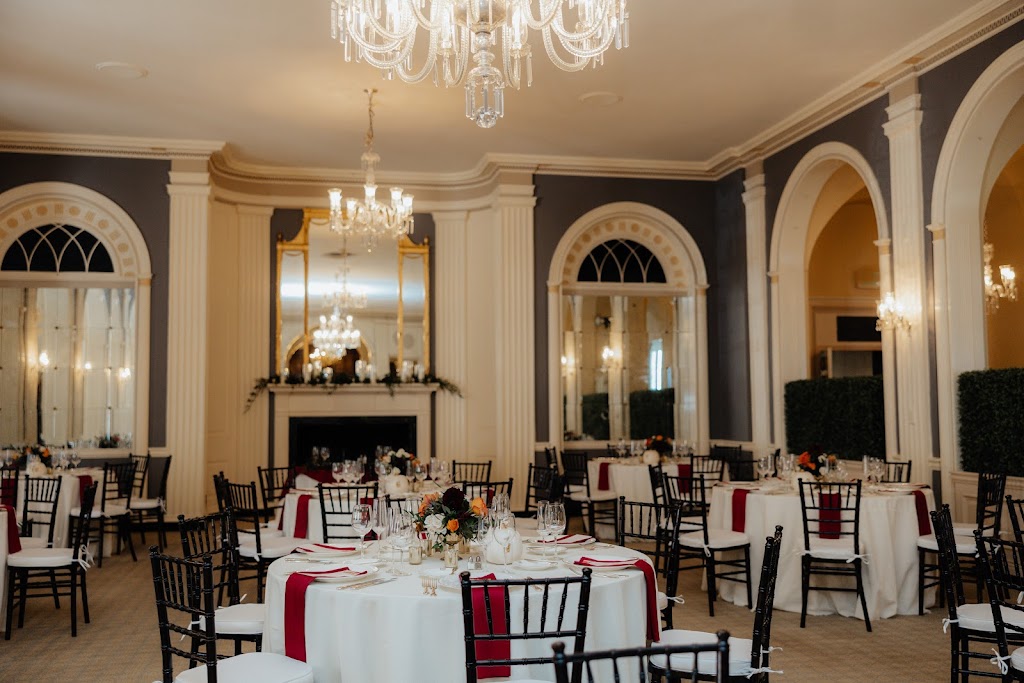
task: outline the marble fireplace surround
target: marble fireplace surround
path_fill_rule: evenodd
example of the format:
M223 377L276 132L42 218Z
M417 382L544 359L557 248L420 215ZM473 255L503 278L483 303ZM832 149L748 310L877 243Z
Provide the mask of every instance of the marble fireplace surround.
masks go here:
M392 396L385 385L350 385L336 386L272 385L268 387L272 397L273 435L271 454L271 467L283 467L289 464L289 422L292 417L374 417L407 416L416 418L416 454L432 453L433 397L436 387L415 385L397 387Z

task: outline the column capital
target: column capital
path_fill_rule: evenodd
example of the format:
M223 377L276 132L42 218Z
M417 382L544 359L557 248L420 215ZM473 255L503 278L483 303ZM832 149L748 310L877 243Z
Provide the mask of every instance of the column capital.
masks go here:
M928 224L927 229L932 235L933 242L937 242L944 241L946 228L943 224L933 224Z
M917 131L922 121L922 112L920 107L921 97L918 93L903 99L886 108L889 119L883 126L884 133L888 138Z
M535 186L531 184L513 184L503 183L496 186L493 196L495 205L504 208L532 208L536 205Z
M874 241L874 243L877 248L880 255L889 255L891 252L891 247L892 241L888 238L883 238Z
M209 173L192 171L170 171L169 174L170 183L166 186L169 195L173 196L180 195L203 196L210 196L212 188L210 184L210 177Z
M759 174L744 180L744 185L745 191L742 196L744 204L750 204L757 201L763 200L766 192L765 187L765 178L764 174Z
M268 206L260 206L244 204L238 204L236 207L237 212L240 216L263 217L271 217L275 208Z
M436 225L444 224L456 224L460 225L465 224L468 220L469 212L466 210L445 210L443 211L432 211L431 215Z

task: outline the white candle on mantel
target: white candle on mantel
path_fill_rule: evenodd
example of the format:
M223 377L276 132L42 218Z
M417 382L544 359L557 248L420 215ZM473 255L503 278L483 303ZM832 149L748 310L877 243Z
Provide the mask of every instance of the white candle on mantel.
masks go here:
M108 438L111 434L112 412L111 406L107 406L106 410L105 427L105 434Z
M865 481L868 479L869 469L869 456L865 454L862 458L863 474L863 478Z

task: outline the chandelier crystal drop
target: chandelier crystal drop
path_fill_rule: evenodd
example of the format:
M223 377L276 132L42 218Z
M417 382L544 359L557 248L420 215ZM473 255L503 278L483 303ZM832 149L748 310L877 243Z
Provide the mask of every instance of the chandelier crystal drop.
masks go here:
M373 150L374 133L373 120L374 116L373 97L377 90L365 90L368 96L369 125L365 139L365 152L360 156L365 178L363 199L349 198L345 199L340 188L329 189L329 222L331 230L344 237L357 237L362 239L369 252L383 239L397 240L413 232L413 195L405 193L398 187L390 187L390 203L381 202L376 199L377 188L374 171L381 158Z
M983 273L986 308L989 313L995 312L999 306L1001 298L1016 302L1017 294L1016 275L1014 267L1010 265L998 265L998 279L996 278L995 271L991 263L994 256L994 245L986 241L983 246L984 264L984 269Z
M342 44L345 61L364 61L382 70L387 81L397 77L406 82L419 82L429 78L448 87L464 83L466 95L466 116L482 128L492 128L504 113L504 86L519 89L525 77L526 86L532 85L532 52L529 40L531 31L539 32L547 57L560 69L571 72L603 64L603 54L613 43L617 50L629 46L627 0L331 0L331 36ZM417 34L422 28L427 45L415 50Z

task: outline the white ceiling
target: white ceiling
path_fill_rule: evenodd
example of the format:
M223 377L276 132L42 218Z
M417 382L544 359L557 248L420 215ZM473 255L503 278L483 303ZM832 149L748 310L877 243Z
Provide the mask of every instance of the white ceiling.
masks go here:
M329 0L1 0L0 5L0 130L217 140L228 142L236 158L253 163L298 167L356 168L367 117L363 88L378 87L376 129L382 171L458 171L471 169L486 152L607 157L677 161L705 161L727 148L741 144L887 60L962 13L999 3L989 0L631 0L631 48L607 54L604 67L573 74L558 71L538 51L533 88L506 94L506 117L492 130L481 130L464 118L463 90L383 81L371 66L343 63L341 47L328 36ZM139 64L150 71L144 80L120 80L96 71L95 63L112 60ZM598 90L615 92L625 99L604 109L579 103L579 95Z

